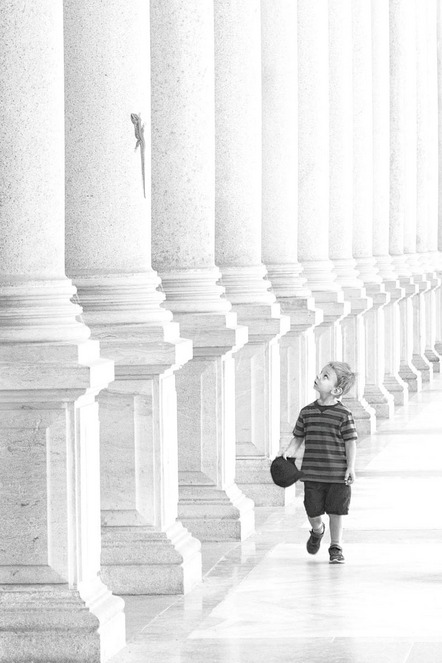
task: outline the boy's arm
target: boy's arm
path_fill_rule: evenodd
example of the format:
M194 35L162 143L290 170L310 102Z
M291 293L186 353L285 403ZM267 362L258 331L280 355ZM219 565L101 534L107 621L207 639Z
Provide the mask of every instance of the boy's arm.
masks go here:
M304 440L300 437L293 437L290 442L288 446L281 455L285 458L290 457L294 457L298 451L302 444Z
M356 439L346 440L345 443L347 463L347 469L345 475L345 483L349 484L353 483L356 479L355 467L356 455Z

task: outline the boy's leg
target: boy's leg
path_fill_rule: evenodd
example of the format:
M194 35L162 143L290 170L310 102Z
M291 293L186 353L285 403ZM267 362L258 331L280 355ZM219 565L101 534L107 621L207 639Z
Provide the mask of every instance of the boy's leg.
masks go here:
M312 528L313 532L316 534L322 534L324 529L324 524L321 516L315 517L312 518L308 516L308 519Z
M321 541L325 532L325 525L322 520L322 516L314 517L308 517L309 521L312 527L309 538L306 543L306 547L309 554L316 554L320 547Z
M325 495L324 485L319 484L315 482L310 482L306 481L304 484L304 504L309 522L312 528L309 538L306 545L309 554L316 554L320 547L321 540L325 531L325 525L322 519L322 515L315 515L324 513Z
M331 539L330 546L336 545L342 548L343 526L343 515L329 514L330 524L330 537Z

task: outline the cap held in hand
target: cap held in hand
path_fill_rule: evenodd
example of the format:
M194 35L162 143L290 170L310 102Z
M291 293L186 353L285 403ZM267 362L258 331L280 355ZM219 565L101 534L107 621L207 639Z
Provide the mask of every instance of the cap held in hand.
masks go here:
M272 462L270 468L270 473L275 484L283 488L290 486L300 479L303 475L302 471L298 470L295 464L295 458L288 458L286 459L282 456L277 456Z

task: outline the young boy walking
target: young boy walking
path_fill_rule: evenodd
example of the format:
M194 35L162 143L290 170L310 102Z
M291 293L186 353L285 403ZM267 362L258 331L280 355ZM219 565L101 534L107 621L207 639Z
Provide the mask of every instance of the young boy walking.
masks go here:
M302 465L304 488L304 504L308 518L312 528L306 545L308 553L315 555L318 551L326 529L322 517L325 512L329 517L330 534L329 563L345 563L342 546L343 526L343 516L348 514L351 496L351 485L355 480L355 466L357 433L351 411L338 400L350 389L355 380L355 375L347 363L332 361L325 366L315 380L314 387L318 394L318 399L301 410L293 432L294 437L282 455L286 458L295 456L304 441L305 449Z

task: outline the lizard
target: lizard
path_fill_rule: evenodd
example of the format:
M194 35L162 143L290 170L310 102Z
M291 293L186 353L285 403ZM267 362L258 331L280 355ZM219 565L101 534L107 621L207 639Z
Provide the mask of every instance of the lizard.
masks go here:
M134 126L136 140L135 151L140 147L142 178L144 198L146 198L145 179L145 148L144 129L144 125L141 120L141 115L139 114L131 113L131 120Z

